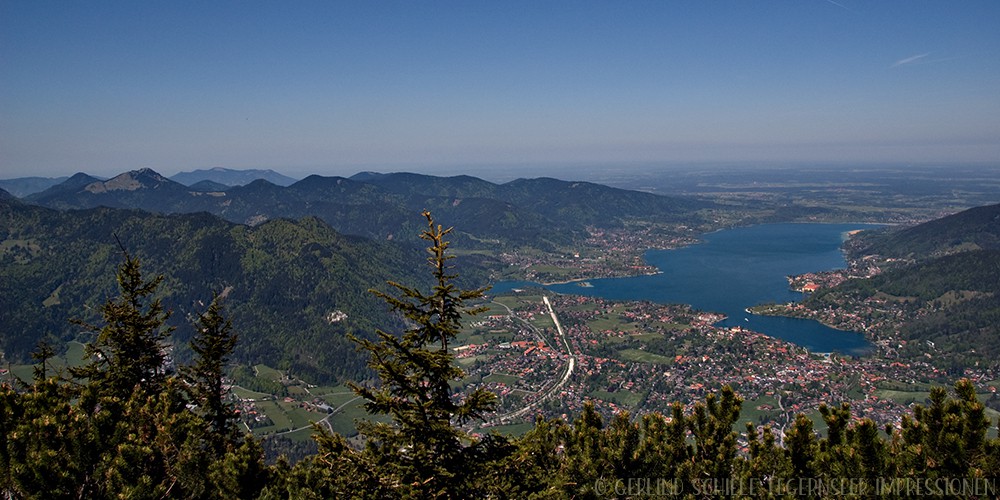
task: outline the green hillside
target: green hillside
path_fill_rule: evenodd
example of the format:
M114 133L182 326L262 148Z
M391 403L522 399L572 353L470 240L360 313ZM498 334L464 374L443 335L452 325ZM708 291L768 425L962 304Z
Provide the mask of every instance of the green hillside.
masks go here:
M114 270L122 258L114 236L152 272L165 275L162 297L173 313L171 323L179 328L174 337L183 345L191 334L189 322L216 293L224 293L237 331L242 337L236 352L236 360L265 363L291 370L311 380L334 380L360 373L365 366L344 334L370 335L375 326L393 323L384 305L366 291L391 279L412 283L422 254L406 246L342 235L318 218L278 219L253 227L234 224L205 213L182 215L155 215L139 211L103 208L63 212L12 202L0 202L0 347L9 361L24 361L39 339L48 336L62 341L78 339L79 329L67 323L70 318L94 319L94 308L115 291Z
M862 253L882 255L888 257L922 259L963 251L979 249L1000 249L1000 204L973 208L952 215L900 230L873 233L866 236L858 250Z
M886 272L867 279L850 280L834 288L817 292L804 303L813 310L849 309L870 316L875 323L884 316L894 316L890 321L907 347L901 352L916 356L930 356L938 365L958 373L966 366L984 363L994 365L1000 357L1000 205L991 205L972 209L905 229L869 234L853 244L852 253L858 255L878 255L885 258L904 259L903 263L890 263Z

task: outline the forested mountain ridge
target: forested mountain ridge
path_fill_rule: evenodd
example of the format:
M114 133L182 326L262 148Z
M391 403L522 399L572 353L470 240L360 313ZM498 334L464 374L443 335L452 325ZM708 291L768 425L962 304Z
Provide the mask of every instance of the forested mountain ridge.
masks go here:
M972 208L958 213L900 230L881 232L865 235L855 252L862 254L878 254L886 257L915 259L919 260L967 250L1000 248L1000 204Z
M200 192L219 192L227 190L232 187L209 180L203 180L194 183L188 186L191 191Z
M1000 354L1000 250L972 250L936 258L887 271L871 278L850 280L834 288L818 291L804 302L805 306L817 311L830 310L846 310L866 319L871 324L880 324L882 316L891 317L888 325L908 347L904 351L921 357L930 345L931 355L944 361L942 367L950 367L960 372L962 367L979 363L995 365Z
M78 191L88 185L97 182L101 182L101 179L82 172L78 172L63 181L53 185L41 191L36 192L25 197L24 200L31 203L45 204L48 200L70 195Z
M502 184L495 184L470 176L438 177L407 173L363 174L351 178L380 186L389 191L411 197L437 197L449 199L493 199L546 215L550 217L579 223L603 226L619 223L624 219L645 217L650 214L675 215L689 212L711 205L705 202L614 188L590 182L576 181L566 181L545 177L529 179L519 179Z
M443 197L480 198L496 198L500 185L475 177L467 175L444 177L402 172L398 173L384 173L362 172L349 177L354 181L377 185L396 193L407 195L419 195Z
M261 179L220 192L200 192L165 179L146 169L122 174L126 180L117 184L141 185L141 190L101 189L99 184L56 186L46 192L29 197L27 201L54 208L89 208L100 206L139 208L160 213L210 212L233 222L253 225L272 218L298 218L314 214L341 232L379 239L401 239L414 242L420 229L412 224L412 214L427 209L452 222L458 230L452 237L466 248L495 248L499 245L528 246L549 250L585 238L588 226L617 227L635 219L669 221L697 217L694 212L711 205L707 203L608 187L592 183L559 181L554 179L522 179L503 184L495 184L469 176L439 177L416 174L359 174L354 178L310 176L284 188Z
M94 308L114 290L113 272L121 253L115 241L116 234L125 248L142 260L144 268L166 277L161 292L165 305L174 311L171 323L178 327L177 340L183 344L190 335L190 316L201 310L214 293L223 293L235 326L243 337L235 355L238 360L287 367L312 380L335 380L362 373L365 365L344 335L349 332L365 338L378 326L396 324L384 305L365 290L383 285L390 278L405 282L416 280L413 263L421 260L420 252L408 247L343 235L315 217L298 220L277 219L252 227L230 223L210 214L156 215L140 211L106 208L60 211L9 201L0 201L0 348L9 360L24 361L39 339L49 336L59 340L75 339L80 329L67 323L69 318L92 319Z
M849 310L875 324L885 324L891 330L880 335L898 336L906 346L901 352L921 356L928 355L943 361L940 366L960 372L963 367L979 363L995 364L1000 357L1000 204L971 209L904 229L864 235L850 246L855 259L861 255L891 259L885 271L869 278L849 280L835 287L818 291L803 303L814 311Z
M176 199L193 196L191 192L186 186L168 179L147 167L121 174L105 181L100 180L84 174L76 174L65 182L42 192L26 197L26 201L56 209L92 208L100 206L119 208L136 208L149 211L169 213L173 210L158 210Z

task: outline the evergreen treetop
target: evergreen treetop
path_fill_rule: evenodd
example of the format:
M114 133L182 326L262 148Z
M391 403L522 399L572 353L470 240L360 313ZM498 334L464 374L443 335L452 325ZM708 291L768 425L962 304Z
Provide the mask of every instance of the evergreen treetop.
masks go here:
M148 394L155 394L161 390L166 379L167 340L173 329L165 324L171 313L164 310L159 298L153 297L163 278L162 274L148 280L141 275L140 260L123 249L123 263L119 266L116 276L120 291L118 299L109 299L100 307L104 326L94 326L79 320L74 322L97 334L95 341L87 345L85 352L91 360L80 368L71 370L72 376L88 380L91 385L100 386L102 393L122 401L128 400L134 390L140 390Z
M370 413L388 415L392 423L363 422L360 429L368 440L369 449L384 458L389 465L390 482L409 492L423 496L451 496L462 490L460 485L475 465L469 461L471 437L459 426L495 408L495 395L482 389L471 392L461 401L456 400L450 382L463 378L464 372L455 365L449 344L459 332L463 315L480 313L485 309L466 307L468 302L482 297L486 289L463 290L454 285L446 236L452 231L434 223L431 213L424 211L427 227L420 236L430 243L428 262L433 271L434 285L430 294L390 281L399 295L373 291L406 319L412 326L399 336L377 329L378 341L354 338L370 355L370 366L378 375L382 385L375 388L352 384L354 391L366 400L365 407Z

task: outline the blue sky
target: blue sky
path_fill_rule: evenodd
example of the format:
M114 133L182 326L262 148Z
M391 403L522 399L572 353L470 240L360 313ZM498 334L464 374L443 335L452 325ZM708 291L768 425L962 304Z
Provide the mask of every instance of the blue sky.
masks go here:
M0 177L71 174L80 170L103 176L147 166L166 174L206 167L271 168L290 174L346 175L361 170L459 170L479 176L503 165L552 165L645 162L1000 162L1000 2L808 0L766 1L662 1L256 2L108 1L63 2L0 0Z

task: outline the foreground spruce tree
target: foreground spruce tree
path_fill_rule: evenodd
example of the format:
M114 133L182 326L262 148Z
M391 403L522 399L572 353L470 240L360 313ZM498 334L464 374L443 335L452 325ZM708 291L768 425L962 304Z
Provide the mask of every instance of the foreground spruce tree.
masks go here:
M464 377L463 371L455 365L450 344L460 330L462 315L482 312L482 308L468 308L465 303L482 297L485 289L463 290L456 286L449 261L447 236L451 230L436 224L429 212L423 212L428 227L420 236L431 244L428 249L434 284L429 293L390 281L398 295L374 291L412 326L400 335L378 330L378 341L353 338L370 356L369 365L381 380L377 388L352 384L353 391L366 400L365 406L370 414L387 416L389 421L359 422L359 430L366 440L366 448L360 452L353 451L341 437L321 430L317 438L321 454L292 472L288 488L290 495L299 497L350 496L423 498L464 498L481 495L485 465L490 458L495 440L475 441L460 426L495 408L495 395L483 390L474 391L459 402L454 396L450 383Z
M469 437L459 426L494 409L496 396L483 390L472 392L461 403L455 400L450 383L464 376L463 371L456 366L448 345L460 331L462 314L478 314L484 309L467 309L466 302L482 297L485 289L461 290L452 281L457 277L450 272L447 235L451 230L436 224L429 212L423 212L429 226L420 236L430 243L428 261L431 267L435 283L431 292L427 293L393 282L389 283L400 292L398 296L374 291L414 326L400 336L379 330L379 342L354 338L370 355L370 365L381 379L381 386L374 389L353 384L354 391L366 400L365 408L371 413L390 416L391 423L364 423L361 427L371 451L380 455L384 481L405 496L438 497L462 497L471 486L468 482L477 472Z
M221 299L216 295L205 313L200 316L195 336L190 341L192 350L196 355L194 364L181 371L188 385L187 389L193 401L198 405L201 414L209 425L208 434L211 447L217 453L223 453L226 443L234 441L237 437L236 420L237 416L230 405L225 402L226 392L223 383L226 363L237 342L237 336L233 330L231 321L222 316Z
M104 395L124 401L132 397L135 391L141 391L148 396L163 390L165 379L166 342L172 329L165 325L170 313L163 309L160 299L153 296L164 278L161 274L147 280L142 276L139 259L122 249L124 261L120 266L116 277L120 290L118 299L108 300L101 308L104 326L92 325L78 320L74 322L95 333L97 340L87 345L85 352L91 358L89 363L71 372L74 377L85 379Z

